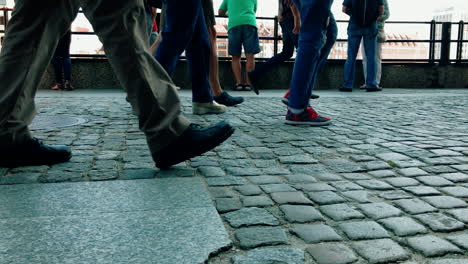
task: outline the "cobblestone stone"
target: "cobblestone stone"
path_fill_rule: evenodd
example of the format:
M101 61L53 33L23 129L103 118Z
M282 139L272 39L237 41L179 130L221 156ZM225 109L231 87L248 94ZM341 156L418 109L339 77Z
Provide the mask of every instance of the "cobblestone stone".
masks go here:
M284 180L279 176L251 176L253 177L248 177L248 178L252 183L257 184L263 185L270 184L280 184L284 182Z
M324 224L297 224L292 227L291 231L307 243L314 243L334 241L341 241L342 239L331 227Z
M408 259L411 256L398 244L390 239L377 239L379 240L360 241L352 243L353 248L361 255L371 263L386 263L399 261Z
M408 243L411 247L420 252L427 257L433 257L440 256L451 253L461 253L460 249L451 243L445 240L435 236L431 235L427 235L423 236L415 237L408 238Z
M312 201L311 201L304 196L301 192L278 192L276 193L272 193L271 196L274 201L280 204L302 204L306 205L308 204L312 204Z
M464 208L462 209L458 209L448 210L446 211L458 220L461 221L465 223L468 223L468 208Z
M345 233L350 239L355 240L373 239L382 238L386 238L391 237L386 230L376 222L372 221L361 221L359 222L342 223L338 225Z
M224 218L231 226L236 228L240 227L258 225L276 226L279 225L279 221L271 214L265 209L252 207L253 208L243 208L239 210L231 212L224 214Z
M318 181L312 176L306 175L299 175L295 174L297 175L286 175L285 177L288 181L288 182L292 184L299 183L313 183Z
M272 206L275 204L274 203L269 197L265 196L244 196L246 197L242 197L242 202L245 207L265 207Z
M246 255L242 255L236 256L232 259L233 264L257 264L276 263L299 264L305 264L305 254L303 249L293 248L259 248L248 251Z
M391 177L393 178L388 178L384 180L388 182L388 183L395 187L402 187L419 185L419 182L416 180L412 178L402 177Z
M426 185L431 186L436 186L438 187L443 186L447 186L454 185L454 183L442 177L436 176L423 176L421 177L417 177L418 180Z
M242 194L243 195L247 195L245 196L252 195L258 195L262 194L262 191L259 186L255 185L244 185L240 186L237 186L233 188Z
M396 235L401 236L407 236L427 233L427 229L422 225L418 223L411 218L407 217L393 217L391 218L387 218L380 221L383 225L395 233Z
M464 224L461 222L440 213L429 213L431 214L427 214L417 215L414 217L418 219L418 220L426 225L432 230L436 232L446 232L459 230L464 229Z
M400 207L406 212L410 214L416 214L432 212L436 211L438 210L429 204L419 199L403 199L395 201L395 204Z
M202 175L206 177L221 177L226 176L226 173L221 168L217 167L199 167L198 169L201 174Z
M454 172L456 173L449 173L441 174L440 176L445 178L453 182L461 182L468 181L468 175L464 173L458 172Z
M334 243L323 243L321 244L314 245L308 248L307 251L315 260L319 264L346 264L355 262L358 259L355 253L348 247L342 244Z
M284 214L285 217L288 222L295 223L303 223L324 220L323 215L313 207L312 206L292 205L281 205L280 208Z
M362 204L358 206L367 216L373 219L379 219L391 217L396 216L398 216L402 214L401 210L400 210L389 204L382 202L378 203L374 203Z
M348 198L360 203L364 203L371 202L370 196L368 192L366 191L348 191L346 192L342 192L341 195Z
M238 177L213 177L206 179L208 185L211 186L229 186L242 185L246 184L246 183L245 179Z
M450 187L440 188L441 191L446 193L449 195L461 198L465 198L468 197L468 188L466 187L460 186L458 187Z
M296 191L294 188L287 184L269 184L267 185L261 185L261 187L266 193L283 192L292 192Z
M460 199L449 196L433 196L431 197L423 197L424 200L435 207L442 209L448 209L460 207L466 207L467 203Z
M399 173L406 177L410 177L419 176L427 175L428 173L425 171L419 168L404 168L399 170Z
M375 177L380 178L391 177L395 176L395 173L391 170L378 170L374 171L371 171L368 173Z
M243 206L238 198L219 198L217 199L216 200L216 207L219 213L224 213L237 210L241 208Z
M452 235L447 236L446 238L453 243L463 249L468 250L468 233L465 232L463 233Z
M330 191L324 191L320 192L309 192L308 195L309 196L311 200L320 205L337 203L346 202L346 199L338 195L334 192Z
M392 186L382 181L378 180L361 180L356 183L366 188L373 190L386 190L395 189Z
M246 249L262 246L279 245L288 243L288 239L284 230L278 227L249 227L247 228L242 228L235 231L235 235L239 241L241 248Z
M212 197L217 198L232 198L236 197L236 195L234 191L233 191L228 187L209 187L208 189Z
M403 189L413 194L419 196L421 196L436 195L441 193L436 189L432 187L424 186L414 186L410 187L403 187Z
M395 191L391 191L381 192L378 196L387 200L395 200L409 198L413 197L406 192L401 190L397 190Z
M339 221L353 219L357 219L364 218L364 215L358 211L345 204L335 204L331 205L324 205L319 207L320 211L329 217L335 220L335 221Z

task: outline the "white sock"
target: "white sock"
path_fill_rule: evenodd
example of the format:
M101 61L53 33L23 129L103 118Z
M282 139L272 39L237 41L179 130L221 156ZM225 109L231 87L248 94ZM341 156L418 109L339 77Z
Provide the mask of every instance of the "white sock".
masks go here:
M304 110L305 109L297 109L289 107L288 106L289 111L293 112L292 113L297 115L298 114L302 113Z

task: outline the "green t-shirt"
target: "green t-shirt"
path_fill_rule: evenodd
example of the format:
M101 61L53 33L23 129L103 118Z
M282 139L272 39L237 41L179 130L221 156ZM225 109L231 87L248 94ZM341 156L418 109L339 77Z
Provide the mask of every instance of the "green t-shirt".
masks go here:
M256 19L255 15L257 8L257 0L223 0L223 1L219 9L226 11L228 14L229 21L228 22L228 30L234 27L241 25L251 25L256 27Z

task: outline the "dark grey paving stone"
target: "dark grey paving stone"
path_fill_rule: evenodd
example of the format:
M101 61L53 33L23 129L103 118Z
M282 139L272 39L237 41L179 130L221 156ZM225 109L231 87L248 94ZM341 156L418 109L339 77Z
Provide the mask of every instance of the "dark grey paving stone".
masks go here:
M268 168L262 168L262 173L266 175L287 175L291 173L288 169L284 168L274 167L270 167Z
M454 187L448 187L440 188L441 191L450 195L453 196L461 198L467 198L468 196L468 188L466 187L461 186L458 186Z
M437 211L437 209L429 204L419 199L403 199L395 201L395 204L401 208L406 212L410 214L416 214L432 212Z
M248 196L242 197L242 202L245 207L264 207L273 206L274 204L274 202L268 197L263 195L261 196Z
M412 178L404 177L394 177L390 178L386 178L385 181L386 181L390 184L395 187L403 187L419 185L420 183L416 180Z
M241 248L246 249L262 246L279 245L288 243L288 239L286 234L282 228L278 227L250 227L246 228L242 228L235 231L235 235L239 242Z
M369 192L365 191L361 191L357 190L359 191L350 191L342 192L341 195L348 198L360 203L366 203L371 202L370 196Z
M40 184L5 186L1 186L0 199L0 218L11 218L86 214L103 212L165 209L188 208L198 206L211 206L211 200L199 178L174 178L172 179L160 179L125 181L93 182L46 184Z
M274 201L280 204L305 204L305 205L309 204L313 204L312 201L305 197L303 193L299 192L278 192L276 193L271 193L271 196Z
M242 206L241 201L239 200L240 199L236 197L234 198L217 198L216 201L216 207L219 213L224 213L237 210L241 208Z
M262 171L260 169L256 168L250 168L232 167L227 167L226 169L227 173L233 176L252 176L261 175L262 173Z
M211 178L207 178L206 181L209 186L230 186L243 185L247 183L245 179L240 177L209 177Z
M245 208L224 214L223 217L231 226L237 228L247 226L260 225L275 226L279 225L279 220L266 210L262 208L257 208L253 207L251 208Z
M198 172L199 170L200 174L206 177L221 177L226 176L226 174L224 170L218 167L211 167L206 166L202 167L198 167Z
M367 175L363 173L343 173L339 175L341 175L345 178L349 180L366 180L371 178ZM373 173L371 172L370 172L368 173Z
M320 211L329 217L336 221L340 221L344 220L355 219L363 218L365 217L363 214L356 210L345 204L335 204L331 205L324 205L319 207Z
M418 223L411 218L407 217L394 217L390 218L387 218L380 221L379 222L399 236L407 236L427 233L427 229L422 225Z
M245 149L249 154L251 158L256 159L270 159L275 158L275 154L271 151L271 149L264 147L249 147Z
M293 175L286 175L285 177L288 181L288 182L292 184L299 183L313 183L318 181L313 177L314 176L300 174L297 174Z
M336 190L335 188L328 184L324 183L314 183L310 184L298 184L294 185L295 188L300 190L308 192L315 191L332 191Z
M293 192L297 190L295 189L288 184L267 184L269 185L264 185L260 186L266 193L283 192Z
M340 175L332 173L319 173L314 175L314 177L318 180L326 182L336 181L340 181L344 179L340 176Z
M341 223L338 225L341 230L343 230L348 237L353 240L375 239L380 238L386 238L391 237L386 230L376 222L372 221L362 221L360 222Z
M427 172L419 168L415 167L411 168L404 168L399 170L399 173L406 177L423 176L428 174Z
M373 240L353 242L352 247L370 263L387 263L405 260L409 259L410 255L397 243L390 239L379 239L377 240Z
M256 185L255 185L249 184L251 185L247 185L237 186L233 188L243 195L250 196L258 195L262 194L262 190Z
M392 170L377 170L375 171L371 171L368 173L377 178L379 178L391 177L395 176L395 174Z
M419 196L421 196L436 195L441 193L436 189L432 187L424 186L411 186L409 187L403 187L404 190L409 192L413 194Z
M312 206L294 205L281 205L280 208L283 212L287 221L291 223L303 223L316 221L320 221L324 220L323 215L317 210Z
M283 156L279 157L279 159L280 163L285 164L313 164L318 163L318 160L315 159L307 155L301 154L299 155L287 156Z
M449 196L433 196L429 197L423 197L424 200L435 207L442 209L449 209L468 206L466 202L460 199Z
M344 159L328 159L323 161L323 163L330 167L333 171L341 173L354 172L359 172L364 171L366 170L357 163Z
M449 235L446 238L453 243L463 249L468 250L468 233L464 232L464 233Z
M345 245L336 243L321 243L323 244L318 244L310 246L307 251L314 259L318 264L346 264L355 262L358 259L356 255L350 248Z
M458 247L447 241L438 237L431 235L427 235L423 236L415 237L408 238L407 243L408 241L409 246L419 252L426 257L433 257L442 256L446 254L453 253L460 253L462 252Z
M43 173L31 172L19 172L12 174L8 175L4 175L0 174L0 185L22 184L30 184L37 183L40 181L40 177L44 174Z
M454 185L454 183L442 177L436 176L420 176L422 177L417 177L418 180L424 184L430 186L434 186L438 187L443 186L449 186Z
M330 184L340 191L344 191L359 190L363 190L364 188L350 181L335 181Z
M358 184L365 188L373 190L390 190L395 188L392 186L382 181L378 180L360 180L356 182Z
M341 241L342 239L330 226L323 224L297 224L292 226L291 232L295 234L305 242L308 243L314 243L334 241Z
M448 232L465 229L464 228L464 224L461 222L440 213L428 213L430 214L426 214L416 215L415 218L426 225L432 230L436 232Z
M468 223L468 208L464 208L460 209L456 209L450 210L445 211L454 217L458 220L464 222L464 223Z
M277 176L254 176L250 177L246 177L254 184L264 185L269 184L279 184L284 183L284 181L281 177Z
M141 169L127 169L120 173L120 175L119 179L124 180L146 179L151 179L156 177L158 173L158 170L148 168L145 168Z
M276 263L299 264L305 264L305 253L303 249L293 248L259 248L248 251L246 255L233 256L232 260L233 264L257 264Z
M308 195L309 196L311 200L320 205L342 203L347 201L346 199L338 195L334 192L330 191L324 191L320 192L309 192Z
M357 206L364 212L364 214L373 219L379 219L391 217L398 216L402 214L401 210L400 210L389 204L384 202L378 202L380 203L375 203L361 204Z
M358 162L365 162L375 160L376 158L372 156L366 155L353 155L349 157L351 158L351 160Z

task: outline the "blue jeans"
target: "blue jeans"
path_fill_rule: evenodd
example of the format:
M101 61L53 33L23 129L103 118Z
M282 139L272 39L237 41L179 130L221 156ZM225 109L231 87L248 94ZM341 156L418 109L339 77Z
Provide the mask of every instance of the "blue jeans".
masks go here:
M364 28L350 22L348 26L348 47L347 58L344 69L344 83L343 88L353 88L354 84L355 66L355 61L357 56L361 41L363 39L364 48L367 56L367 69L366 88L374 88L378 87L376 79L376 74L377 68L376 57L377 35L378 32L376 23Z
M332 13L330 11L330 18L326 33L326 41L320 52L320 56L318 64L316 73L317 75L321 73L324 69L327 62L328 57L337 39L338 31L337 24L335 19ZM315 80L316 83L318 79L316 75ZM312 86L312 91L315 86L315 82L313 88Z
M165 18L165 25L161 32L162 36L162 40L157 49L155 58L168 73L169 75L173 74L178 60L184 49L186 55L191 75L192 85L192 101L201 103L212 102L213 98L208 78L209 74L209 65L210 43L208 33L200 0L164 0Z
M57 56L52 59L52 63L54 70L55 75L56 83L63 84L65 79L66 80L71 81L71 61L69 56L65 57L61 57Z
M298 48L291 84L291 93L289 99L289 107L296 109L304 109L308 106L310 96L312 92L312 86L314 85L320 60L321 51L325 44L326 39L327 25L330 15L330 10L333 0L294 0L300 11L301 17L301 29L299 37Z
M283 45L282 52L274 56L263 63L258 65L251 73L253 76L258 77L263 75L271 70L271 69L289 59L293 56L294 50L298 44L298 35L293 33L294 25L294 19L288 19L288 20L280 22L280 24L282 31L282 39Z

